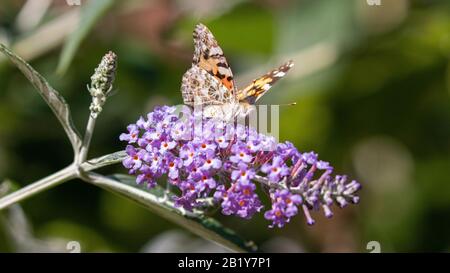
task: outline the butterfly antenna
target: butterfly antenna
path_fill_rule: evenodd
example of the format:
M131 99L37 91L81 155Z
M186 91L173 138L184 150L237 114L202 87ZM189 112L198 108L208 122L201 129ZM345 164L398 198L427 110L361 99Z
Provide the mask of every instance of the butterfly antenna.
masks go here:
M279 106L293 106L297 104L297 102L290 102L292 103L283 104L279 104Z

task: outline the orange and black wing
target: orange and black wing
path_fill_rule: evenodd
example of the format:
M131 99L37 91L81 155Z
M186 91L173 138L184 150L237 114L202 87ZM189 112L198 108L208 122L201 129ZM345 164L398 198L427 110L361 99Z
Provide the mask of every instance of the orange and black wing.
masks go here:
M246 87L237 91L236 97L238 101L245 102L250 103L248 104L253 104L259 99L280 79L284 77L289 70L294 65L292 61L289 61L284 64L278 68L273 70L262 76L252 81L252 83Z
M235 85L232 72L220 46L208 28L202 24L198 24L195 29L193 34L195 49L193 60L193 65L197 65L201 68L207 71L221 82L230 92L234 97Z

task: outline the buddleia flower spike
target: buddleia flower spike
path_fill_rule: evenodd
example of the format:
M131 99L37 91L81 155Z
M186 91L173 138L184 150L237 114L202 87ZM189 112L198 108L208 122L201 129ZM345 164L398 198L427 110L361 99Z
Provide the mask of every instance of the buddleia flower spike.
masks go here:
M194 134L195 123L199 121L187 107L182 111L184 118L178 118L175 107L163 106L156 109L127 127L128 131L120 135L120 140L125 141L127 157L123 160L123 164L131 174L136 176L136 183L146 185L151 189L164 180L179 190L180 194L172 196L175 204L188 210L210 208L212 204L220 207L223 214L248 219L252 218L254 214L265 210L264 217L271 222L269 227L282 227L301 211L304 215L308 225L315 224L309 211L322 209L326 217L332 217L331 207L336 206L342 208L359 202L358 192L361 184L342 175L333 175L333 167L327 162L319 160L315 152L300 152L289 142L279 143L272 137L261 134L244 125L228 126L224 123L214 123L210 125L206 119L202 121L202 131ZM270 205L265 207L257 191L258 187L270 196Z
M117 67L117 56L113 51L109 51L102 59L99 65L95 70L95 73L91 77L91 86L88 86L88 89L92 97L92 101L90 107L91 114L95 119L101 111L106 99L111 93Z

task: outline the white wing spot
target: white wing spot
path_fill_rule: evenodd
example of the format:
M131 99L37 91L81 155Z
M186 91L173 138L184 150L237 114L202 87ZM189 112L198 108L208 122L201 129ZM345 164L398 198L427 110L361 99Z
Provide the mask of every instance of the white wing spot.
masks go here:
M221 55L223 54L222 50L217 46L218 47L213 47L209 48L210 52L208 53L211 55L217 55L215 54Z
M279 78L285 76L286 73L281 71L277 71L274 75L274 76Z
M271 88L271 85L269 84L266 84L262 87L265 91Z
M219 73L223 75L227 75L229 70L229 69L222 67L218 67L218 69Z

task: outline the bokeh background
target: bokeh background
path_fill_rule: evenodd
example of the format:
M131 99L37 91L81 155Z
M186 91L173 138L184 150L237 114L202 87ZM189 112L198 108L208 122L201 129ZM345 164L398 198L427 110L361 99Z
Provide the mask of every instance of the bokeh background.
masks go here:
M189 67L193 52L192 31L196 23L202 22L210 28L220 43L232 67L239 86L288 59L294 59L296 66L260 103L279 104L297 101L297 106L281 107L280 139L292 141L301 151L317 151L322 159L331 162L337 173L346 173L362 183L361 204L341 210L336 209L333 219L325 219L321 213L314 213L317 223L309 228L301 214L283 229L268 229L262 214L249 221L217 215L218 219L247 239L254 240L264 251L305 252L370 252L366 248L369 241L379 241L382 252L450 252L450 2L434 0L381 0L378 6L375 0L304 0L222 1L196 0L110 1L107 5L81 0L81 6L72 6L61 0L2 0L0 6L0 40L32 64L69 101L77 127L82 129L87 121L90 98L86 89L93 71L103 54L112 49L119 57L119 67L115 84L118 93L109 99L97 123L90 156L94 157L124 149L118 137L128 124L160 104L176 105L182 102L179 89L182 74ZM143 251L224 251L125 199L75 179L0 213L0 251L66 251L66 241L80 241L82 251L134 252ZM19 71L0 56L0 181L7 180L18 186L24 186L69 164L72 159L72 149L57 121L38 94ZM73 59L61 64L62 47L81 28L85 35L73 49ZM100 170L105 174L126 172L118 165Z

